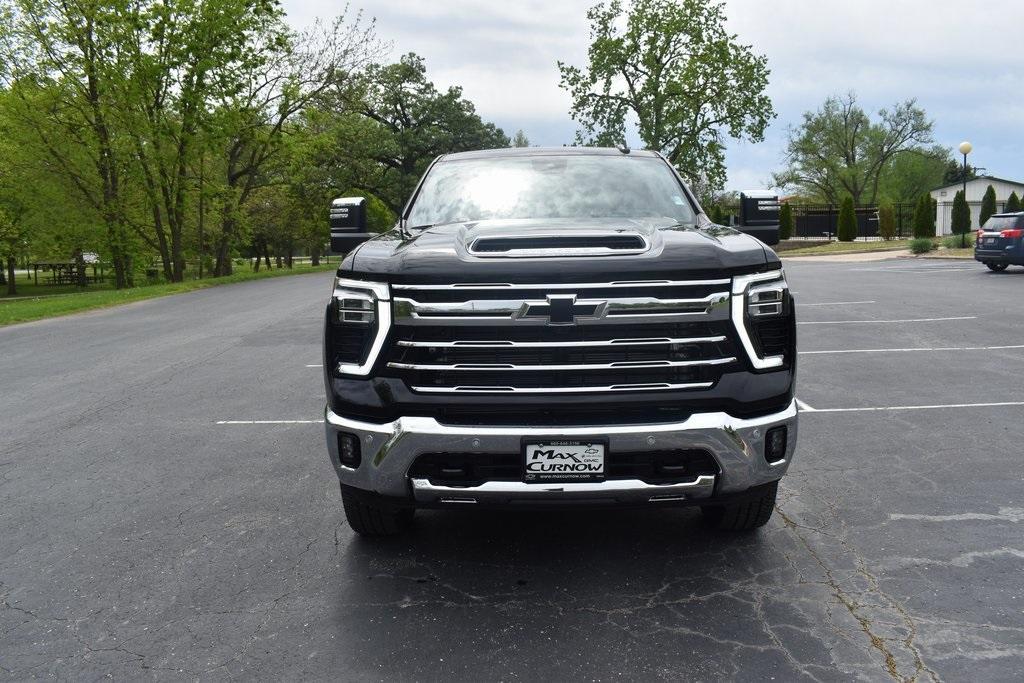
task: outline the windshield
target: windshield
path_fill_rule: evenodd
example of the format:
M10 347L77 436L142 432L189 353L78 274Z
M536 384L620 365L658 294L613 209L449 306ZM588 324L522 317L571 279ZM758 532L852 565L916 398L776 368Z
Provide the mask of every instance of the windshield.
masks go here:
M645 156L610 156L546 155L443 161L435 164L425 179L408 217L409 226L497 219L614 218L667 218L679 223L695 223L695 215L671 169L660 158Z

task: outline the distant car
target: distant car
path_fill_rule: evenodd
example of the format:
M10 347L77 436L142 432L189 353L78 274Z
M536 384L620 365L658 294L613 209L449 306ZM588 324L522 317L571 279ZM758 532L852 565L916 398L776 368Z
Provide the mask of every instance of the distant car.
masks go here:
M993 214L977 232L977 239L975 249L975 260L982 262L991 270L997 272L1003 271L1010 265L1024 265L1024 212Z

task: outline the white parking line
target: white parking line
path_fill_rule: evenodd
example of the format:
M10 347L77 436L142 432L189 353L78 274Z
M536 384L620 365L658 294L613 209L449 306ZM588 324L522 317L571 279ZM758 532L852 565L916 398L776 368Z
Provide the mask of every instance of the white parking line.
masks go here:
M255 425L278 424L323 424L324 420L319 420L226 420L218 421L214 424L221 425Z
M816 412L816 409L815 409L799 399L795 399L798 409L802 412Z
M915 319L868 320L851 320L829 321L804 321L796 323L799 325L821 325L844 324L871 324L906 323L929 322L967 320L977 319L977 316L961 316L959 317L927 318Z
M1003 521L1015 523L1024 522L1024 508L1000 507L998 514L972 512L944 515L890 513L889 520L911 520L943 523L955 521Z
M798 303L796 308L823 306L835 306L846 305L869 304L878 303L872 300L870 301L850 301L830 302L808 303Z
M852 408L834 408L816 409L808 412L819 413L837 413L870 412L907 411L920 410L977 408L988 407L1007 407L1024 406L1024 401L1016 401L1014 402L1001 402L979 403L923 405L905 406L868 407Z
M901 348L879 349L846 349L836 350L802 351L798 352L798 355L856 354L861 353L890 353L913 352L947 352L1005 350L1024 349L1024 345L1005 345L1000 346L956 347L921 347Z
M311 368L319 368L323 367L322 364L308 364L304 367Z

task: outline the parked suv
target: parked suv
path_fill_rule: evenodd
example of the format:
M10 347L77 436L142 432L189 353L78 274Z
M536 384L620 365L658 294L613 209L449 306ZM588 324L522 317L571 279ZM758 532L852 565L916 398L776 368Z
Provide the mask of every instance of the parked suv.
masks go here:
M713 224L670 164L655 152L586 148L526 148L444 155L430 165L394 229L365 241L365 202L360 198L336 199L331 208L332 247L350 251L339 267L325 323L326 440L351 528L363 535L397 534L409 523L416 508L454 508L619 505L642 506L699 505L709 521L723 530L746 530L764 525L772 514L778 482L790 465L797 437L795 320L792 299L778 256L763 243L736 230Z
M994 214L988 218L978 231L975 248L975 260L983 262L990 270L997 272L1003 271L1010 265L1024 265L1024 212Z

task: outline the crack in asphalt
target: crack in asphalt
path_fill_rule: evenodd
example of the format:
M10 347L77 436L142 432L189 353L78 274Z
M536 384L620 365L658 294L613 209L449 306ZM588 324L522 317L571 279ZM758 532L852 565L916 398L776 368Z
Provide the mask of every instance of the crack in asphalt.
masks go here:
M801 529L813 530L798 523L777 506L776 511L804 548L825 574L827 584L835 597L849 612L860 625L861 629L870 641L871 646L882 655L886 672L893 680L910 683L917 681L924 674L937 683L940 679L938 674L926 665L920 652L914 643L917 631L915 620L898 601L880 588L877 577L867 570L865 560L842 539L837 539L846 552L850 554L856 563L858 574L867 580L867 590L852 592L844 588L841 581L837 580L832 566L813 546L812 542L802 533ZM888 610L907 629L907 636L902 639L887 638L875 633L873 619L862 610L864 594L883 600L883 609ZM894 644L903 648L912 658L914 670L908 674L902 672L893 648Z

